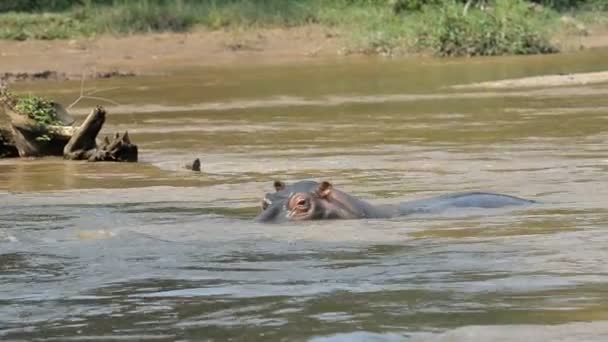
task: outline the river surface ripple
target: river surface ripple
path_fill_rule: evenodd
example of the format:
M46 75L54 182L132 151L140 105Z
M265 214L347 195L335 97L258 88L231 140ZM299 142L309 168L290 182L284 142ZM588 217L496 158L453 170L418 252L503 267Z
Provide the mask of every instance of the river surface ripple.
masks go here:
M119 164L67 162L53 158L0 161L0 340L71 341L111 340L188 341L214 340L355 341L518 341L522 340L603 341L608 339L608 265L606 258L608 211L608 84L595 84L527 89L457 90L453 85L562 72L605 70L608 50L554 56L459 60L314 62L283 66L212 68L179 72L170 77L144 77L91 82L90 88L118 88L102 93L122 105L110 107L104 134L127 130L140 147L140 164ZM486 190L538 200L542 203L525 208L455 211L437 215L418 215L388 220L333 221L263 226L252 222L273 180L325 179L344 190L375 203L391 203L457 191ZM80 91L77 81L21 86L69 103ZM204 171L199 174L183 170L182 165L199 156ZM84 102L75 111L81 119L93 103Z

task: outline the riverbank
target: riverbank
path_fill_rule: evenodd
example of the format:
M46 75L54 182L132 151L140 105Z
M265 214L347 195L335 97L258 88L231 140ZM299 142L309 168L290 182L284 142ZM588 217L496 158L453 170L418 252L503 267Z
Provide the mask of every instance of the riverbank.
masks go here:
M323 58L380 58L375 55L368 57L367 53L347 51L347 37L340 30L319 25L307 25L298 27L249 30L198 30L186 33L156 33L121 36L106 35L94 38L80 38L68 40L32 40L20 41L0 40L0 78L10 81L59 80L80 79L83 73L89 78L103 78L170 73L174 70L196 66L288 63ZM559 37L559 43L572 49L608 47L608 29L590 29L586 35L563 35ZM416 58L411 55L394 58Z
M539 54L569 51L585 45L578 42L589 36L596 36L596 31L608 31L608 22L604 14L608 7L607 0L598 0L570 5L563 3L559 5L551 1L541 1L542 5L524 0L465 1L437 0L421 1L399 0L305 0L293 1L271 0L237 0L226 2L195 0L168 2L149 0L115 2L110 7L107 1L78 1L66 0L59 2L31 2L0 8L0 39L19 41L40 40L90 41L110 36L119 37L167 32L198 36L203 31L205 35L204 42L216 46L214 39L220 39L219 47L237 51L265 49L284 36L290 38L296 33L295 42L309 48L308 54L319 54L327 38L338 38L334 53L391 56L422 54L443 57ZM317 29L323 31L320 36L308 36L304 42L299 39L299 33ZM74 47L79 50L83 45L76 42ZM280 41L278 45L290 45Z
M131 35L122 37L107 35L96 38L81 38L69 40L55 40L49 41L37 40L15 41L0 40L0 77L12 81L47 79L65 80L70 79L79 79L84 72L89 77L106 78L111 77L169 73L173 70L191 66L207 66L233 64L278 63L294 62L321 57L341 56L342 38L339 33L331 29L313 25L308 26L285 29L259 29L255 31L215 31L199 30L188 33L158 33Z

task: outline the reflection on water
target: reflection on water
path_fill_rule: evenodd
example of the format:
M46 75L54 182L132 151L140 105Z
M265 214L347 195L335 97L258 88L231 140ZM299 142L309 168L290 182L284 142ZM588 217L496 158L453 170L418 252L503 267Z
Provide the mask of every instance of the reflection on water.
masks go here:
M240 340L389 341L564 340L605 340L608 334L607 267L605 261L608 185L607 108L605 84L530 89L455 91L451 85L550 73L602 70L608 51L568 55L440 61L358 61L269 67L191 70L168 79L155 77L101 81L122 88L110 95L123 105L110 108L105 134L128 129L140 147L141 164L67 162L54 158L0 161L0 340ZM450 212L437 216L420 215L388 220L337 221L276 225L253 224L264 193L270 191L274 178L290 181L309 178L330 180L338 187L376 203L389 203L456 191L487 190L540 200L541 204L527 208ZM31 89L67 100L79 92L77 83L33 84ZM189 172L182 165L198 156L202 162L202 174Z

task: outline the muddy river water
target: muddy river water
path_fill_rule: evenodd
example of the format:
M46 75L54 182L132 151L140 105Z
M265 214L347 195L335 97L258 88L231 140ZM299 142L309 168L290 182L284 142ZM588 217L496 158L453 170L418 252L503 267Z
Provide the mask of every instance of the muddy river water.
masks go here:
M458 60L318 60L288 65L237 66L180 70L173 74L86 82L87 89L119 88L97 93L120 104L106 104L109 114L103 133L128 130L140 148L140 164L69 163L58 159L0 161L0 340L76 341L107 340L190 341L212 340L357 341L519 341L523 340L600 341L608 340L608 83L511 89L461 89L452 85L547 74L601 71L608 67L608 49L562 55ZM474 190L499 192L542 201L538 205L522 208L459 211L386 220L331 221L273 225L252 223L273 180L325 179L344 190L375 203L389 203L452 192ZM19 89L51 96L69 105L78 95L80 82L22 84ZM182 169L182 165L199 156L204 171L199 174ZM81 119L96 101L81 101L75 109Z

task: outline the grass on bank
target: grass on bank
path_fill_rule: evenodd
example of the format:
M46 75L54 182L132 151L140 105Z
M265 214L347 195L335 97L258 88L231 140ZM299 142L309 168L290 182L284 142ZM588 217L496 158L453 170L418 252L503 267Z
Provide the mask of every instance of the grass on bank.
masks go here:
M62 39L108 33L113 34L126 34L148 32L184 32L199 26L211 29L253 29L261 27L286 27L306 25L312 23L338 28L348 39L348 49L352 51L380 54L393 54L411 52L430 52L440 56L522 54L555 52L557 48L550 43L551 36L565 24L560 21L560 13L547 7L531 8L530 2L522 0L488 0L485 9L473 5L465 11L464 1L452 0L270 0L180 0L172 1L150 0L106 0L111 6L83 0L84 6L67 7L54 13L25 12L0 14L0 39L24 40L29 39ZM395 4L417 5L416 10L409 7L396 11ZM608 0L592 0L599 4L608 3Z
M325 7L323 0L308 0L296 1L274 0L192 1L114 0L112 5L89 4L85 6L77 6L63 11L43 12L16 12L0 13L0 39L13 39L17 40L34 39L63 39L67 37L88 36L105 33L118 34L125 34L155 32L184 32L190 30L195 26L203 26L209 29L266 27L273 26L286 27L303 25L315 21L315 15Z
M35 39L47 40L60 39L65 39L80 36L89 36L95 32L94 28L88 24L77 19L67 14L46 13L42 14L9 13L0 15L0 39L18 40Z

